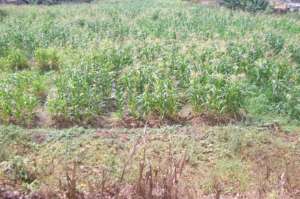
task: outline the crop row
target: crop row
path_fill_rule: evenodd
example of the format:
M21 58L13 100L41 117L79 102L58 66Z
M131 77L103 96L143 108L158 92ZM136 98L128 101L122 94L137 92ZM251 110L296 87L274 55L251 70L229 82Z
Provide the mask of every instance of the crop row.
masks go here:
M53 119L61 118L79 123L85 121L94 119L109 112L117 112L121 115L129 114L139 118L146 118L150 115L154 115L164 118L172 118L177 117L179 111L186 105L192 105L195 113L208 112L235 115L245 112L257 114L263 114L273 112L286 114L293 118L299 119L300 111L299 46L286 44L284 38L277 34L269 33L258 39L254 38L241 42L231 42L200 47L196 45L183 46L172 41L164 42L160 41L139 45L126 44L117 46L112 42L103 43L100 48L86 49L86 51L66 50L55 48L38 48L30 59L20 50L13 50L1 57L1 66L7 71L0 76L4 79L0 83L0 118L3 123L14 123L26 125L31 125L36 121L37 112L42 109L48 111Z

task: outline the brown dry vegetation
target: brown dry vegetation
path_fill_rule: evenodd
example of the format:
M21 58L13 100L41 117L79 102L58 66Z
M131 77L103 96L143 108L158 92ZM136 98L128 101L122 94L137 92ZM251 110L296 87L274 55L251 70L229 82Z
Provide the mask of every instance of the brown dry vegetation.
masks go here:
M1 164L1 185L0 194L1 198L40 198L44 199L53 198L81 199L98 198L164 198L168 199L183 198L299 198L300 188L300 138L298 133L284 131L275 124L258 127L242 127L234 126L220 127L196 126L152 128L122 129L124 128L89 130L75 128L63 131L43 130L30 130L3 128L1 136L14 136L18 135L14 142L7 142L5 149L10 152Z

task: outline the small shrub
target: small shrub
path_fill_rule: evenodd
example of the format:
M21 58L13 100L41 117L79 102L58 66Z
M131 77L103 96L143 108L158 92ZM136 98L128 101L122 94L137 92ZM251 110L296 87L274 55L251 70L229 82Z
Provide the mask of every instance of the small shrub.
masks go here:
M240 9L251 12L256 12L266 10L268 6L268 1L266 0L223 0L223 4L227 7L231 8L232 9Z
M59 58L56 49L52 48L43 49L41 48L42 49L37 49L35 52L34 58L36 66L42 71L57 70L59 69Z

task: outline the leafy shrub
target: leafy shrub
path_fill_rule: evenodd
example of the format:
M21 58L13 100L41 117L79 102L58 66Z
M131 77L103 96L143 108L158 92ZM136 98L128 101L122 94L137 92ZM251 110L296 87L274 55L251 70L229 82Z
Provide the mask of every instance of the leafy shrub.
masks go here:
M4 39L3 41L0 37L0 59L2 63L4 60L2 57L5 57L8 47L7 43ZM1 64L0 62L0 70L2 67L3 69L5 65L4 64L4 63Z
M29 64L27 58L24 53L20 50L19 49L15 49L9 51L7 56L2 58L1 59L0 64L0 68L8 70L12 70L15 71L19 70L28 69L29 68Z
M44 82L44 77L36 73L30 72L17 72L19 73L9 74L1 80L0 85L0 121L4 123L12 123L24 125L32 125L36 114L36 110L39 105L40 98L45 95L46 89Z
M43 49L41 48L35 51L35 55L34 57L35 63L38 68L43 71L54 70L58 70L59 68L59 58L56 49L52 48Z
M241 9L246 11L255 12L266 10L266 9L268 6L268 1L266 0L223 0L223 4L228 7L232 9Z

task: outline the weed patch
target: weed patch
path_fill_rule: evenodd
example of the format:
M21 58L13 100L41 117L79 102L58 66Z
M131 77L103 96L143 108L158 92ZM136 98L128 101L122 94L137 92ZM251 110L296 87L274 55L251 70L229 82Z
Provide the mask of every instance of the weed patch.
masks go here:
M6 76L0 83L0 121L7 124L11 123L29 126L33 125L35 120L35 116L36 110L40 104L41 100L45 95L47 88L44 81L44 77L34 72L25 71L23 72L13 73Z

